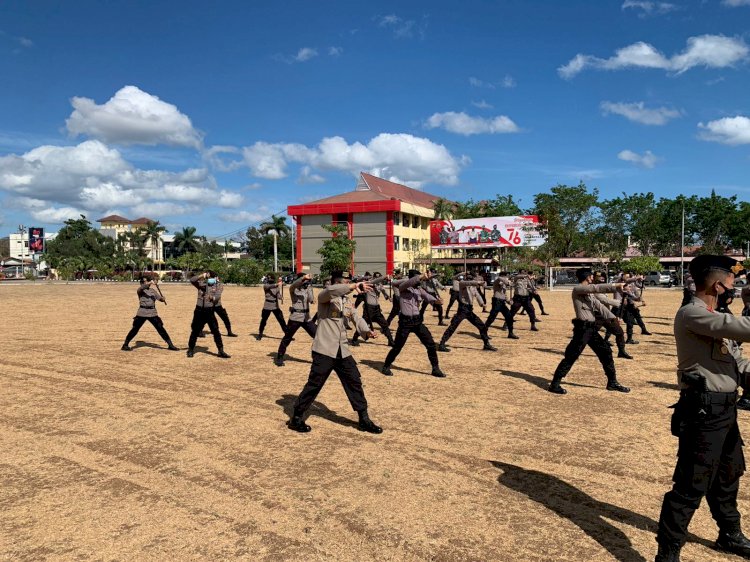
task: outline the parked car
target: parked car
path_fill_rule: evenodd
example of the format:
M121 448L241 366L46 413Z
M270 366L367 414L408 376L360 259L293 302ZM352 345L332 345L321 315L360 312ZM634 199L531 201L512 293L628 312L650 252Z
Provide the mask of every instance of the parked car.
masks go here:
M670 271L651 271L646 274L643 282L647 285L654 286L660 285L670 287L673 285L673 279Z

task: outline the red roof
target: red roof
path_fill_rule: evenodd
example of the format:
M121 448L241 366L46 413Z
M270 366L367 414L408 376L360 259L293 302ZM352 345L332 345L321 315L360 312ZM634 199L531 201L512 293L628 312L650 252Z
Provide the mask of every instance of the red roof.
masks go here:
M104 222L113 222L129 224L132 222L128 219L118 215L110 215L103 218L98 219L97 222L103 223Z
M146 225L150 223L153 223L158 222L152 219L144 217L142 217L129 222L132 224L141 224Z
M393 182L362 172L361 178L372 193L381 195L383 198L390 199L394 198L404 202L427 208L432 210L435 200L440 199L440 197ZM356 186L358 190L365 189L360 185Z

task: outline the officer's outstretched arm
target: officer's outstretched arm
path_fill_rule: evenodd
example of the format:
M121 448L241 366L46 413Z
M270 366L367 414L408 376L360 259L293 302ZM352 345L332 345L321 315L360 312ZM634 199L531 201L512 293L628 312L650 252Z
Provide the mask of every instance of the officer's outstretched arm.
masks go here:
M688 329L697 334L714 338L725 338L743 342L750 342L750 317L734 316L730 314L713 313L699 306L692 306L681 309L682 315L675 321L682 321Z

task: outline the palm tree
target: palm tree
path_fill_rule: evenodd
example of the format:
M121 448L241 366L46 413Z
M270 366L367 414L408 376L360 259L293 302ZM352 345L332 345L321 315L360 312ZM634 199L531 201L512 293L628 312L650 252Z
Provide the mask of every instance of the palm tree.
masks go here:
M278 236L283 235L281 236L289 235L290 229L286 222L286 217L280 216L272 215L271 219L260 224L259 231L265 235L272 233L274 237L274 272L278 271L278 262L277 239Z
M152 221L148 223L143 231L143 235L147 241L151 243L151 258L155 263L157 260L157 252L161 238L161 234L167 232L166 228L160 225L158 221Z
M441 220L449 219L453 214L453 204L443 198L439 198L433 202L434 218Z
M178 251L187 254L193 253L198 251L200 247L200 243L195 239L197 238L196 234L197 228L190 226L186 227L183 227L181 231L175 233L173 244ZM189 262L187 262L187 269L189 269Z

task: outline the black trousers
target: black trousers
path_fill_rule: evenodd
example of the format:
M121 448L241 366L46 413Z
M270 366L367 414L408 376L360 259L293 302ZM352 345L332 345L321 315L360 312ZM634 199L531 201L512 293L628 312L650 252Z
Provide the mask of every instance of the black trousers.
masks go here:
M449 291L450 295L449 303L447 306L445 313L445 314L447 318L450 311L450 310L454 303L458 300L459 294L459 292L451 288Z
M450 338L463 320L467 320L478 329L481 337L485 344L489 343L486 325L481 320L473 311L473 306L459 303L458 311L453 317L449 326L445 331L441 340L441 344L445 344Z
M631 334L632 332L632 324L635 323L641 328L642 332L648 331L642 318L639 308L632 304L627 305L627 311L632 318L631 327Z
M313 351L312 356L313 362L307 382L297 399L294 406L294 415L301 415L309 408L323 387L332 371L335 371L354 410L358 412L367 410L367 403L364 393L360 374L353 356L342 358L339 350L336 359Z
M740 476L745 472L745 463L735 404L736 393L702 393L683 391L674 411L672 419L672 433L679 438L677 462L673 477L674 487L664 496L658 528L657 541L683 544L686 538L688 526L703 497L705 495L712 515L722 531L739 529L740 517L737 507L737 498Z
M277 354L279 357L284 355L296 332L301 328L305 330L311 338L314 338L316 333L316 324L312 320L304 322L289 320L285 334L280 343Z
M626 326L626 334L628 340L632 339L634 322L634 318L630 312L631 307L626 305L625 307L621 306L619 307L613 307L612 312L617 316L622 319Z
M203 330L204 326L208 325L218 349L223 349L223 343L215 313L214 308L206 308L196 307L191 325L191 333L189 338L188 347L191 351L194 349L198 336Z
M422 344L426 349L431 366L436 370L439 366L436 345L432 336L429 330L422 322L419 316L411 316L399 315L399 323L394 343L385 360L385 366L390 366L396 359L402 350L410 334L414 333Z
M283 332L286 332L287 327L281 310L277 308L278 309L271 310L263 309L261 315L261 319L259 327L259 335L263 335L266 325L267 321L271 314L273 314L277 320Z
M614 334L618 350L624 351L625 347L625 335L618 318L603 321L602 324L605 328L605 341L607 341L612 334Z
M359 305L366 302L366 296L364 293L356 294L354 307L355 309L359 307Z
M390 312L386 320L389 326L393 319L399 315L400 311L400 296L394 295L392 298L392 307Z
M147 317L135 316L133 319L133 324L131 329L127 335L125 341L126 346L138 333L143 324L148 321L152 324L158 333L167 344L171 343L171 339L163 325L163 322L159 316L151 317Z
M512 316L515 316L522 307L527 313L530 321L532 325L536 323L536 314L530 296L524 296L514 295L513 299L513 303L510 310Z
M437 310L439 321L441 324L443 321L443 308L442 304L432 304L433 310ZM420 310L420 317L424 320L424 313L426 309L429 304L426 300L423 300ZM436 298L438 298L438 295L432 295Z
M393 344L393 338L387 322L383 315L379 305L369 305L365 303L363 317L368 324L374 329L375 324L379 325L384 336L386 337L389 344ZM359 340L359 331L356 331L353 337L353 341Z
M540 294L536 292L532 294L532 299L536 301L538 304L541 312L544 313L544 308L543 303Z
M219 305L214 307L217 316L222 319L228 333L232 333L231 324L228 314L226 310L223 306Z
M492 307L485 323L486 328L488 329L496 319L498 313L502 314L510 332L513 331L514 320L506 301L504 300L493 297L492 300Z
M692 291L686 288L683 288L683 299L681 304L680 307L682 307L690 303L692 299L693 295Z
M553 378L558 382L566 376L587 345L593 350L603 367L608 381L616 381L616 371L611 349L599 333L597 323L577 320L573 321L573 336L566 349L563 358L556 369Z

